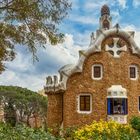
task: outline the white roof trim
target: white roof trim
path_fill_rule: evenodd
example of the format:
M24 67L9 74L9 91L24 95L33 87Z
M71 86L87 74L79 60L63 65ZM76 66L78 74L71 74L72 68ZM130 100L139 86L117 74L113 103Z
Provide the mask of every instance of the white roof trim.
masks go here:
M65 88L66 90L66 86L68 78L73 74L77 72L82 72L83 68L83 64L86 58L87 57L91 54L95 52L101 52L101 44L103 40L107 37L111 35L117 35L124 38L124 39L128 40L128 41L131 45L132 49L132 53L135 54L136 54L140 55L140 50L136 44L134 40L132 35L130 33L118 28L113 28L111 29L102 31L101 34L100 34L92 45L93 46L89 47L85 52L84 50L84 55L81 55L81 56L78 61L78 62L75 66L71 67L65 71L65 69L61 69L60 68L59 73L63 75L63 78L61 82L63 82Z
M117 35L124 38L125 39L131 44L132 52L133 54L137 54L140 55L140 50L136 44L133 38L133 37L132 33L128 32L125 31L119 28L116 27L108 30L101 30L99 36L98 35L94 42L92 42L92 43L88 49L84 51L82 51L79 59L76 65L69 65L69 64L63 67L59 70L59 72L62 78L61 81L59 81L56 85L54 90L54 83L53 83L50 85L47 84L45 87L45 91L48 92L53 91L55 92L59 90L66 90L66 86L68 78L73 74L78 72L82 72L83 68L83 65L86 58L87 57L93 53L96 52L101 52L101 45L103 40L107 37L111 35Z

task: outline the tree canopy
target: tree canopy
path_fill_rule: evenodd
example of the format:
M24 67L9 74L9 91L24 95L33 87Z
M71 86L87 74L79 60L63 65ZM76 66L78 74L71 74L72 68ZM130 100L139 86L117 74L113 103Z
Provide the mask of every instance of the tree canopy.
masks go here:
M31 51L33 55L33 60L37 59L36 55L37 48L38 48L49 42L52 44L57 44L57 43L62 41L64 36L63 34L58 31L58 25L62 20L68 13L69 8L70 9L71 5L68 0L0 0L0 72L4 70L5 69L4 65L4 61L12 61L15 57L16 52L14 47L18 44L26 46Z
M43 96L38 94L38 93L31 91L25 88L10 86L0 86L0 94L1 104L3 104L5 116L5 121L6 121L13 124L16 123L24 123L28 125L30 125L30 121L29 123L30 118L33 118L35 121L36 124L37 118L38 117L41 119L45 126L46 121L47 107L47 98ZM34 124L34 126L38 126L35 124ZM13 121L15 122L12 122Z

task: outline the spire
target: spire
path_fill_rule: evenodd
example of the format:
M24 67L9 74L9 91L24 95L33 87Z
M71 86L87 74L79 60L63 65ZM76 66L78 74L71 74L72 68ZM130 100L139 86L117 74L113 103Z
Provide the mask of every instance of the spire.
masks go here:
M101 29L106 30L107 30L111 28L112 24L111 26L111 23L110 10L108 6L106 4L102 6L101 11L100 24L100 29L103 30Z

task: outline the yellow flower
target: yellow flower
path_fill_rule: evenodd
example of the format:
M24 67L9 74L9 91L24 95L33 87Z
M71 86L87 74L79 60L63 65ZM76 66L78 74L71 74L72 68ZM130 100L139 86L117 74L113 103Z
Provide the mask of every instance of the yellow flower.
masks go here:
M84 127L83 127L75 132L75 140L92 140L90 139L102 140L102 138L106 136L109 139L120 139L122 134L122 133L129 134L133 133L134 131L131 127L130 125L125 125L119 124L113 121L107 121L109 122L103 121L102 120L98 122L94 121L93 122L91 125L87 125Z

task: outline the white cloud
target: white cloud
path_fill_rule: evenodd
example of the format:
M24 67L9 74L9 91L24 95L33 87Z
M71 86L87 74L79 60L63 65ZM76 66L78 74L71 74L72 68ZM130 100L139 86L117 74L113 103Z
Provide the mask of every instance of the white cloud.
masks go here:
M139 5L140 7L140 0L133 0L133 5L136 9Z
M111 11L112 21L113 24L119 23L119 22L121 18L121 14L120 16L119 11L115 10L117 11Z
M118 0L120 6L124 9L126 8L126 2L128 1L124 0Z
M118 17L120 17L119 11L111 11L111 14L113 18Z
M93 0L87 0L84 7L85 7L86 10L97 10L101 9L101 7L105 4L109 5L107 6L111 6L115 5L116 2L111 0L104 0L100 1L98 0L94 0L94 3Z
M129 31L133 31L134 30L135 32L136 28L134 25L122 25L124 26L124 30Z
M101 2L97 1L97 2L86 1L84 8L87 10L91 10L90 11L92 10L93 12L93 8L95 10L96 9L100 9L104 2L99 1Z
M97 25L99 24L99 20L101 7L105 4L106 4L110 7L111 11L111 15L112 15L114 21L117 22L119 21L121 17L118 10L113 8L113 7L117 5L118 6L119 6L123 9L127 8L126 7L126 0L118 0L114 1L110 0L101 0L103 1L96 0L92 1L94 0L86 0L86 2L83 2L82 0L82 4L77 0L75 0L77 1L73 3L76 3L80 4L78 5L79 7L77 11L75 13L75 11L71 13L69 18L71 21L75 21L80 23L83 24L89 24L93 26ZM83 15L80 11L79 13L80 10L80 8L82 12L83 10Z
M101 9L101 7L105 4L106 4L110 7L118 5L122 7L121 8L125 9L126 7L127 9L126 3L127 5L127 0L93 0L95 1L91 0L86 0L86 2L84 6L85 9L89 11L97 10Z
M61 61L65 61L62 63L65 64L72 63L72 64L76 63L77 59L78 61L79 52L78 54L79 50L87 48L87 46L80 46L73 43L75 43L73 37L74 36L70 34L66 34L65 37L65 42L62 44L58 44L56 48L57 48L57 55L56 52L52 55L57 56L58 56L60 57L56 59L61 59ZM78 36L77 34L77 38L78 40ZM80 36L79 38L81 38ZM85 37L86 39L86 36Z
M0 75L0 85L11 85L25 87L35 91L42 89L45 84L46 81L45 80L47 75L53 75L57 74L58 69L62 66L66 64L76 63L78 59L78 50L80 50L87 47L79 47L81 46L75 44L73 37L74 36L70 34L66 34L65 38L65 42L56 46L46 46L46 49L43 49L39 50L38 55L40 61L33 64L31 60L31 56L28 54L23 53L22 51L19 51L18 50L16 59L12 62L8 62L7 65L7 70Z
M69 63L75 63L75 62L78 58L78 50L83 49L85 48L75 44L73 37L74 36L70 34L66 34L65 37L65 42L61 44L59 44L55 46L49 47L51 46L47 46L47 50L45 51L48 51L50 55L54 57L54 58L57 57L59 57L55 59L59 60L60 60L60 62L64 64Z
M96 8L99 7L99 4L95 3L87 2L85 5L86 10L87 9L91 9L91 10Z
M82 33L76 33L75 40L76 40L76 44L79 44L81 46L88 46L90 41L90 36L93 31L91 29L90 31L86 31ZM98 27L97 26L97 28L98 28Z
M87 1L76 0L76 1L74 0L71 2L75 3L73 4L74 8L73 7L71 8L77 11L72 12L70 15L70 19L71 21L75 21L80 23L82 24L86 24L97 25L99 23L99 19L98 15L100 14L100 10L103 5L109 3L110 0L107 3L106 0L98 1L100 0L85 0ZM77 9L75 8L75 4L78 5L78 8Z
M45 84L45 75L43 76L42 74L41 76L37 75L31 75L21 74L23 73L19 74L19 72L17 75L16 71L13 71L8 69L7 71L6 69L5 73L4 71L2 75L0 75L0 85L8 85L19 86L21 87L30 89L34 91L39 91L37 90L42 89Z
M140 34L140 29L137 28L133 25L126 25L126 27L125 25L123 29L127 31L135 31L135 34L134 39L137 45L140 47L140 38L139 40Z
M88 16L89 15L82 16L76 15L72 15L70 19L73 21L79 22L83 24L88 24L97 25L99 21L98 22L98 18L96 18L93 16L92 15ZM92 18L91 19L91 17L92 17Z

